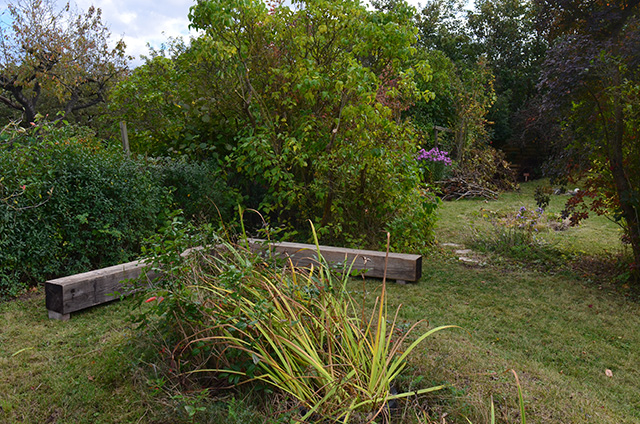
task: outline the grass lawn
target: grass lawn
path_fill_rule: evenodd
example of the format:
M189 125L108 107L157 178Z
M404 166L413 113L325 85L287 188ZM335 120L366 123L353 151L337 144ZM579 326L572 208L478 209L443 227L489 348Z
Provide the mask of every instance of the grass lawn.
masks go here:
M140 362L131 356L127 347L132 331L126 319L131 301L117 302L75 314L70 322L62 322L48 319L45 307L43 290L39 289L17 300L0 304L0 405L0 423L126 423L145 422L144 417L150 415L150 393L143 381L138 379Z
M399 319L408 325L422 319L428 320L421 329L452 323L463 329L445 330L428 339L411 357L410 365L397 384L402 391L450 382L450 389L400 402L395 422L450 423L488 423L491 399L496 407L497 422L519 422L516 379L509 370L515 370L523 390L528 423L640 423L640 304L630 288L610 277L620 251L618 228L604 218L593 218L577 228L542 235L563 259L551 266L535 266L491 253L482 253L483 267L461 264L452 248L439 246L424 259L423 279L417 284L388 286L390 307L402 304ZM265 407L231 396L207 401L186 390L180 396L138 349L132 347L137 334L127 319L133 302L127 299L73 315L69 322L48 321L41 288L15 301L0 303L0 423L101 423L266 422L256 411ZM536 182L525 184L520 192L503 194L498 201L467 200L442 204L437 232L439 241L469 245L472 227L492 231L490 224L481 218L481 208L494 211L513 211L522 206L536 208L532 197ZM560 212L565 196L552 196L549 212ZM357 294L363 290L361 281L354 281L350 288ZM366 291L373 294L380 282L367 282Z

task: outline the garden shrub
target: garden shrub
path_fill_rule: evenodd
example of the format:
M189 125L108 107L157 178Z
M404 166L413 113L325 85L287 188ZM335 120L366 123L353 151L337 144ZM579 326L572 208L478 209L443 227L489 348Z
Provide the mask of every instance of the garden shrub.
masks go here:
M177 61L189 64L185 86L193 89L180 101L180 109L187 110L210 128L209 152L224 161L231 182L245 197L245 207L258 210L271 225L296 236L297 241L312 241L307 221L315 221L323 244L376 248L383 247L385 231L393 231L394 249L404 245L414 251L424 250L433 237L433 202L420 198L418 169L415 159L417 140L410 122L403 120L402 113L417 99L432 99L436 96L426 87L418 89L416 78L430 79L431 69L426 61L413 59L417 29L413 24L413 14L410 8L372 11L358 2L301 1L294 8L276 7L270 12L262 1L231 1L210 0L199 2L190 12L191 25L203 33ZM249 223L251 231L263 223L258 221ZM402 228L402 236L394 231Z
M542 209L546 209L549 205L551 198L550 199L551 190L551 186L538 186L535 190L534 195L534 199L538 207Z
M420 172L411 143L399 143L395 148L378 132L378 147L362 152L361 146L346 145L329 157L323 157L318 162L318 170L315 181L310 190L324 205L322 216L316 215L315 222L323 223L318 230L322 243L360 248L385 249L384 233L391 232L391 250L425 252L434 240L434 228L436 220L437 198L422 190ZM360 157L361 162L353 161L353 157Z
M26 130L15 127L5 127L0 140L0 257L0 296L15 296L26 286L41 283L48 279L82 272L131 260L139 252L141 240L153 233L164 220L170 203L169 193L159 183L149 168L124 156L118 147L104 145L87 130L66 125L56 128L45 123Z
M190 162L185 159L163 158L155 161L155 170L162 185L172 191L173 208L182 210L186 218L196 223L211 222L217 222L221 220L225 223L230 223L236 218L235 213L237 206L241 201L241 197L226 184L226 177L215 161L201 162Z

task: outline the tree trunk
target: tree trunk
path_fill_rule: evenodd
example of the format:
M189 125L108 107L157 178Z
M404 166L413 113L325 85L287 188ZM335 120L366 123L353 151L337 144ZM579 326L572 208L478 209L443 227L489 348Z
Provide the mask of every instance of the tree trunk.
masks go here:
M610 137L608 153L610 167L626 226L630 240L634 259L633 273L633 277L636 282L640 280L640 226L638 209L632 200L637 196L633 196L634 189L632 188L624 168L623 157L623 144L625 127L624 116L620 94L617 90L614 96L614 102L615 106L614 115L614 123L615 127L613 135ZM619 80L615 82L619 85Z
M3 100L3 103L14 109L21 111L23 116L22 119L22 125L27 126L32 122L34 122L37 112L36 105L39 93L35 93L33 98L29 98L22 92L22 87L13 85L9 87L3 86L5 90L9 91L15 100L15 103L9 99Z

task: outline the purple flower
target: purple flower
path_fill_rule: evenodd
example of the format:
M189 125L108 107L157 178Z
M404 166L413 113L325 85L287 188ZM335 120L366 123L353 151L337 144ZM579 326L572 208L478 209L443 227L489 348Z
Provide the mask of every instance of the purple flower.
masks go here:
M418 153L417 158L418 161L423 161L440 162L449 167L452 163L452 160L448 156L449 153L445 151L442 151L436 148L432 148L431 150L427 151L425 149L421 149Z

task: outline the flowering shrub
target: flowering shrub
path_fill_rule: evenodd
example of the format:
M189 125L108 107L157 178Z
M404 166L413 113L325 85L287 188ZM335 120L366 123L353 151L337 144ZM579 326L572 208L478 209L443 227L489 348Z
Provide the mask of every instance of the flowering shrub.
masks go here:
M417 159L423 172L425 182L430 183L442 180L445 174L446 167L451 166L452 162L448 152L440 150L436 147L435 147L428 151L422 149L418 152Z
M452 160L448 156L448 152L439 150L438 148L433 148L427 152L425 149L421 149L418 153L418 161L422 160L436 162L441 162L448 166L452 165Z

